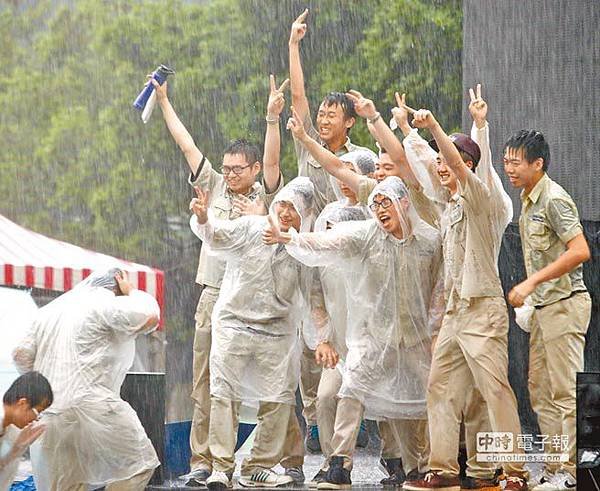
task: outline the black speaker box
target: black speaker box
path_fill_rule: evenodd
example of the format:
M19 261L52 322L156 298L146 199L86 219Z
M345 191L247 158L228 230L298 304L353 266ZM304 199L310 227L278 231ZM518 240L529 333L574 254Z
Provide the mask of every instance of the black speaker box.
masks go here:
M127 374L121 389L121 397L130 404L137 414L142 424L157 453L160 462L164 463L165 451L165 373L141 373L133 372ZM162 464L156 470L149 484L159 484L164 481Z

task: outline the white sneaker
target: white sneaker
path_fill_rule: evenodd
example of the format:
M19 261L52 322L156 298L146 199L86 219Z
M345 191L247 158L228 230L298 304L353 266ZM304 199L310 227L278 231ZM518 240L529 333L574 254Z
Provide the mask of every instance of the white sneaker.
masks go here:
M264 469L254 473L250 476L241 476L238 482L242 487L258 487L271 488L285 486L293 484L294 480L291 476L278 474L269 469Z
M224 472L218 471L213 470L212 474L207 478L206 483L206 487L210 490L215 490L215 491L232 488L232 484L230 476Z
M567 472L562 470L557 472L547 480L543 479L544 482L534 487L531 491L562 491L575 490L577 486L575 478Z

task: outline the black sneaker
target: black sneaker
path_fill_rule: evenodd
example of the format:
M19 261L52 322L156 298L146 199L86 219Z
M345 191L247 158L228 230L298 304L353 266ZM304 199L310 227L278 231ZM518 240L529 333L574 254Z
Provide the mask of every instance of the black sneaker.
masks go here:
M330 458L329 467L324 480L317 484L317 489L330 489L335 490L339 489L350 488L352 483L351 484L350 470L348 470L343 467L344 461L343 457L337 456Z
M384 478L379 482L384 486L390 486L397 487L401 486L406 478L403 468L402 464L402 460L399 458L385 459L381 458L379 462L380 464L388 474L388 477Z
M415 468L410 471L406 476L406 480L416 480L424 478L426 474L426 472L420 473L417 468Z
M385 472L390 476L394 475L399 470L403 470L402 458L387 458L389 459L380 458L379 463Z
M285 468L284 474L291 477L294 481L294 484L303 484L305 481L305 477L302 466L297 466L299 467L295 467Z
M499 482L496 478L488 479L476 478L467 476L460 480L461 490L467 490L490 491L501 491Z
M180 480L184 481L184 485L187 487L206 487L206 481L211 474L211 472L207 470L203 469L198 469L187 474L179 477Z
M321 469L318 472L309 483L308 486L311 489L317 489L319 483L325 480L326 472L325 470Z

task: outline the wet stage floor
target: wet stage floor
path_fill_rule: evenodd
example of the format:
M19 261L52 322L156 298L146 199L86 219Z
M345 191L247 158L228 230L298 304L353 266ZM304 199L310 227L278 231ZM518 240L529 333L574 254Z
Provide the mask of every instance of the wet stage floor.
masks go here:
M356 452L352 474L353 489L361 490L378 489L384 489L379 483L386 475L379 465L379 441L371 442L366 449L360 449ZM305 457L304 470L306 480L304 485L296 485L279 489L308 490L308 483L318 471L323 459L322 455L307 454ZM148 487L147 490L197 490L203 488L195 488L182 486L175 481L166 481L162 486L154 485ZM239 476L239 469L243 456L236 456L236 473L234 473L233 484L233 489L261 489L259 488L243 488L236 483ZM278 472L284 472L278 465L275 469ZM386 487L386 489L394 489L392 488Z

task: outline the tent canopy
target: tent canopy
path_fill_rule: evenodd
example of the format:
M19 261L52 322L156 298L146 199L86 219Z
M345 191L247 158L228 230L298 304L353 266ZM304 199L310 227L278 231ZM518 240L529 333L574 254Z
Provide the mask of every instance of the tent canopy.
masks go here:
M127 272L134 287L147 292L154 296L157 300L162 312L164 303L164 273L160 270L92 251L36 233L18 225L0 214L0 285L30 287L64 292L69 290L90 274L93 270L110 267L118 267Z

